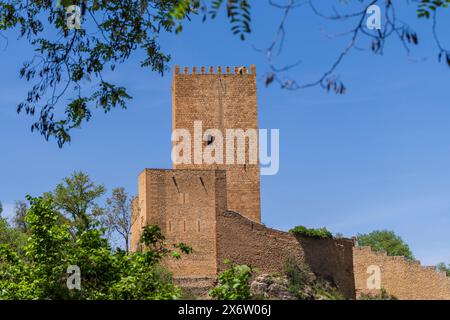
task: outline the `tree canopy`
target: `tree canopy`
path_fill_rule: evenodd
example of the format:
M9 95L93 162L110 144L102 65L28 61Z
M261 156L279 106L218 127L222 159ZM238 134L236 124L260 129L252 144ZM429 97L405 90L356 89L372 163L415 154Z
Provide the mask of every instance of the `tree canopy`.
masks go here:
M95 184L85 172L74 172L71 176L63 179L63 182L58 184L53 192L46 193L45 197L51 197L55 206L71 223L77 230L86 230L94 226L99 221L99 216L103 214L103 210L96 202L98 198L105 194L106 190L104 186Z
M27 196L30 206L25 218L30 231L30 236L22 250L17 250L0 239L0 299L174 299L180 297L181 291L172 283L171 276L159 264L164 257L171 255L176 258L180 258L182 253L189 253L192 249L184 244L174 244L174 250L168 249L160 229L156 226L147 226L144 230L142 238L144 249L142 253L127 253L121 250L113 251L99 228L83 229L77 232L75 242L69 230L71 226L60 222L58 213L52 198L34 198ZM74 265L80 270L80 285L78 289L71 288L68 284L71 273L67 271Z
M391 256L403 256L409 260L413 260L414 256L409 247L403 240L400 236L396 235L394 231L384 230L378 230L365 234L358 234L357 239L359 246L367 246L371 247L375 251L386 251L387 254Z

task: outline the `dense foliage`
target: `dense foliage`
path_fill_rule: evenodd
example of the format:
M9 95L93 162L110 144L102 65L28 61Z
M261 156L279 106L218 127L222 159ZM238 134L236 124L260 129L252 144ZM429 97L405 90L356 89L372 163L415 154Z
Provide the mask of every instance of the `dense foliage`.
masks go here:
M225 262L231 266L229 268L219 274L218 279L218 285L209 292L210 296L219 300L246 300L251 298L250 289L250 280L252 276L252 268L246 265L239 265L233 264L230 260Z
M103 230L98 228L81 229L74 238L70 231L71 225L62 222L51 197L28 198L30 206L25 219L31 234L22 250L18 250L4 243L0 245L0 299L175 299L180 297L180 291L172 282L171 277L160 265L161 260L170 254L177 258L183 253L189 253L192 249L184 244L174 245L175 251L169 250L158 226L149 226L144 229L142 240L145 249L140 253L127 253L121 250L113 251L103 236ZM69 289L67 282L70 275L67 271L70 266L80 267L81 290Z
M45 197L51 198L56 210L62 214L60 218L71 225L71 232L88 230L94 227L98 222L100 217L103 213L103 209L97 203L98 198L105 194L106 188L102 185L96 185L85 172L73 172L70 177L64 178L62 182L58 184L52 192L45 193Z
M289 232L298 235L320 239L326 239L333 238L333 237L332 233L325 228L308 228L304 226L297 226L289 230Z
M410 249L408 245L404 242L402 238L394 233L394 231L384 230L377 230L367 234L358 234L357 238L359 246L367 246L371 247L375 251L386 251L387 254L391 256L403 256L409 260L413 260L414 258L413 254Z
M26 242L27 236L19 230L11 227L6 219L0 216L0 244L4 244L11 248L12 250L19 251L24 247Z

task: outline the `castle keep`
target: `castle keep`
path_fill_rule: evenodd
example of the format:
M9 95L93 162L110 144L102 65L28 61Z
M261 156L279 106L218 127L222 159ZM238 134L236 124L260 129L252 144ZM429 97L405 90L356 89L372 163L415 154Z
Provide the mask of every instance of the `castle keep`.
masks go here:
M213 285L218 273L226 268L224 260L229 259L239 264L247 264L257 268L263 273L281 272L287 257L294 257L308 265L314 273L334 283L346 297L351 299L362 293L366 293L367 267L376 263L382 270L381 282L384 289L402 299L450 299L450 280L430 268L422 267L419 262L405 262L403 258L391 257L373 252L367 248L356 248L353 239L317 239L299 236L268 228L261 224L260 191L260 177L259 164L252 161L249 152L251 143L249 138L241 155L239 150L232 150L235 157L244 156L245 161L240 163L209 163L195 155L192 162L173 162L173 169L145 169L138 177L138 194L133 203L132 216L134 221L131 232L131 250L139 251L142 228L150 224L158 224L169 243L185 242L195 251L179 260L168 259L164 262L177 279L189 285L207 287ZM175 67L172 85L172 131L183 130L191 135L191 155L195 154L195 149L207 147L216 143L214 135L196 134L195 123L201 123L203 132L213 128L225 138L227 129L258 129L256 85L256 68L252 65L249 70L245 67L197 69Z
M250 72L245 67L239 68L235 67L232 73L229 66L224 71L219 67L216 74L211 67L207 75L203 66L200 70L200 75L194 67L190 75L186 67L182 74L176 66L172 87L172 122L173 130L182 129L188 129L194 139L192 149L196 144L206 145L209 141L199 140L203 137L194 134L194 121L201 122L203 130L218 129L225 138L227 129L236 129L246 131L250 129L258 130L256 84L256 67L251 65ZM248 145L245 151L245 163L237 164L207 164L201 159L193 159L198 163L188 164L174 164L173 169L220 170L226 171L226 191L227 209L236 211L248 218L257 222L261 222L259 163L250 163ZM190 153L194 155L194 150Z
M185 258L182 262L167 261L176 276L216 276L218 267L217 220L219 215L228 210L233 210L253 221L260 222L260 198L259 165L249 162L248 147L244 164L207 164L201 159L194 159L193 163L173 164L173 170L164 170L146 169L139 175L139 187L138 202L134 207L139 209L139 217L133 227L130 247L137 251L139 245L140 232L146 224L158 224L169 242L184 242L195 248L193 254ZM194 154L194 146L206 147L209 142L194 133L194 122L201 122L203 131L214 129L221 131L224 137L226 129L257 129L256 69L252 65L251 70L234 68L233 72L228 66L224 71L219 67L215 73L211 67L207 74L204 67L198 71L194 67L190 74L187 68L181 72L179 67L175 67L172 89L172 122L173 130L187 130L193 138L191 154Z

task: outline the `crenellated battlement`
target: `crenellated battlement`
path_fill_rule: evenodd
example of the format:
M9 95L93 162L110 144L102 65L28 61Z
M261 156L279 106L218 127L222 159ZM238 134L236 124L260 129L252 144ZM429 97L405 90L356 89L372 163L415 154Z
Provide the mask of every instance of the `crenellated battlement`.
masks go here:
M176 65L174 69L174 75L235 75L239 76L246 75L256 75L256 65L251 65L249 70L246 66L235 66L233 67L227 66L223 69L222 66L215 67L211 66L207 68L203 66L199 68L195 67L185 67L181 68L180 66Z
M189 130L194 142L191 146L191 162L177 163L172 164L175 169L222 169L227 171L227 186L226 193L228 209L233 210L254 221L260 222L260 175L259 166L251 162L250 149L245 148L244 155L245 166L238 164L209 163L196 159L196 150L200 150L196 144L196 134L195 123L200 121L201 125L209 128L218 128L224 136L228 128L237 128L245 130L258 128L256 83L256 65L238 67L226 66L204 66L196 67L175 65L172 85L172 129ZM240 152L236 149L236 155Z
M381 272L381 285L388 293L393 295L400 299L450 299L450 279L445 272L437 271L435 266L424 266L417 260L409 260L402 256L390 256L384 251L376 251L367 246L359 247L358 246L353 248L355 277L355 282L357 294L367 293L371 294L376 293L372 290L367 288L368 271L368 267L372 265L380 266Z

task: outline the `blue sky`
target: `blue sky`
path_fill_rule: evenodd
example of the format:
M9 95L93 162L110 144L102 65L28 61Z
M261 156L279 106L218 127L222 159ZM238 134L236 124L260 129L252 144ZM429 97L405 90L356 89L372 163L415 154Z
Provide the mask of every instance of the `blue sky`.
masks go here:
M269 226L285 230L300 224L310 227L325 227L348 236L377 229L394 229L411 247L416 257L425 264L434 264L440 261L450 262L450 243L448 237L450 225L450 97L449 88L450 70L437 62L436 48L430 38L429 22L418 22L414 25L421 31L421 43L409 59L397 41L390 41L383 56L375 56L369 52L355 51L346 58L337 72L349 88L345 96L329 94L318 88L292 92L273 87L265 88L261 76L268 68L264 55L255 51L253 47L264 47L272 38L281 14L260 1L254 12L253 33L245 43L232 35L226 22L222 19L204 24L197 19L186 25L182 35L162 35L162 47L172 55L171 65L191 66L244 65L256 64L259 76L258 91L260 128L280 128L280 170L277 175L262 177L262 221ZM163 77L139 67L139 53L108 77L129 89L134 98L125 111L118 110L106 115L97 112L92 121L74 133L72 143L61 150L54 142L45 142L39 135L30 133L31 119L24 115L17 115L15 110L30 85L18 78L19 66L33 54L30 47L9 34L9 45L0 55L0 199L9 215L15 200L24 199L25 194L38 195L51 189L64 177L76 170L85 170L96 182L105 184L108 189L123 185L132 194L137 193L137 176L143 168L170 168L171 100L171 71ZM303 10L295 12L287 27L286 47L279 61L289 63L301 58L302 64L288 73L294 79L313 79L325 71L341 49L348 42L346 38L328 39L323 32L336 33L345 30L309 17ZM440 30L448 30L450 21L449 14L441 20ZM414 9L406 16L414 20ZM450 48L450 40L443 38L443 42Z

